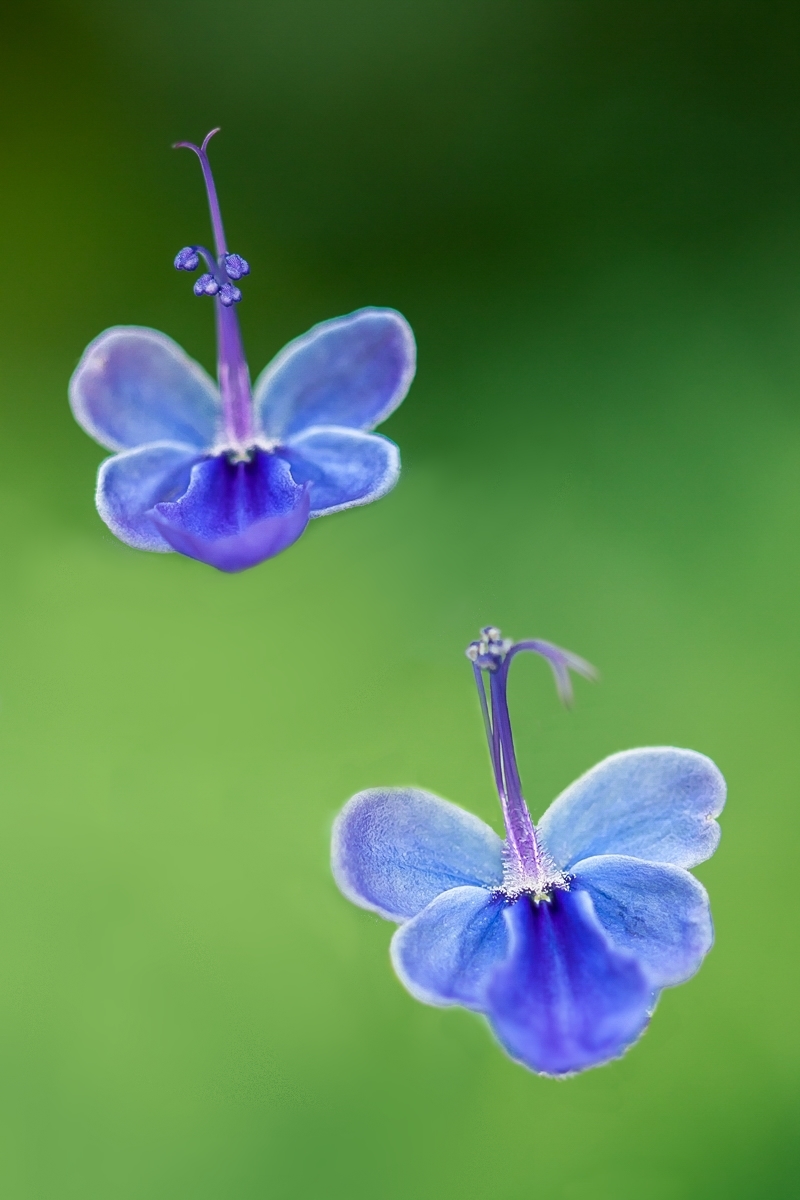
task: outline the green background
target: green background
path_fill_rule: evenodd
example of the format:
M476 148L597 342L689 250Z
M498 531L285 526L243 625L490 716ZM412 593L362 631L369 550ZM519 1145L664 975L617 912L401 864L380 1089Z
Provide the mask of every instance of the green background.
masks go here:
M5 7L0 34L0 203L6 256L0 303L0 1189L6 1200L476 1199L488 1196L671 1200L797 1196L799 1023L797 1015L800 673L800 8L786 3L479 0L34 0ZM608 753L640 744L686 745L713 756L730 782L721 851L697 872L711 891L718 943L697 979L664 995L649 1033L622 1061L562 1083L536 1077L507 1061L474 1015L417 1005L394 980L387 957L391 926L347 904L330 880L326 850L332 817L348 795L368 785L420 783L499 824L477 703L463 648L490 621L512 635L550 637L599 665L601 684L579 683L576 711L560 710L543 664L516 667L511 699L527 793L536 816L574 776ZM70 419L65 386L84 345L105 326L129 322L161 328L213 368L212 310L170 266L176 250L210 235L197 162L169 144L217 125L213 156L231 246L253 264L240 314L253 372L312 323L372 303L402 309L419 338L419 378L384 430L401 444L405 468L397 489L380 503L320 521L280 558L233 578L181 557L136 553L115 541L93 510L94 469L104 454Z

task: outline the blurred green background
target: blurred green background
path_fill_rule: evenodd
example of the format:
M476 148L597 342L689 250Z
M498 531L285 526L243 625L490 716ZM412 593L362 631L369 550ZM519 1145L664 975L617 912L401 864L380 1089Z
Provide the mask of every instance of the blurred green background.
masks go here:
M9 1200L477 1199L486 1196L607 1200L796 1197L798 1162L798 926L800 626L800 7L770 0L633 3L604 0L17 0L0 18L0 194L6 265L0 299L0 780L0 1193ZM507 1062L475 1016L417 1005L394 979L386 956L391 926L346 904L328 876L327 845L332 815L352 792L374 784L422 784L499 823L465 645L489 621L513 635L550 637L598 664L601 685L579 684L576 711L561 711L543 665L518 666L511 696L525 782L535 816L577 774L608 753L640 744L681 744L712 755L730 781L721 851L698 872L711 891L718 943L696 980L664 995L649 1033L622 1062L555 1084ZM386 430L405 456L401 484L381 503L317 522L286 555L233 578L181 557L138 554L115 541L93 510L94 469L104 455L70 419L65 386L85 343L112 323L154 325L213 369L212 311L170 265L181 245L210 237L197 161L168 147L222 125L212 151L231 246L253 264L240 314L253 372L311 323L372 303L402 309L419 337L419 378Z

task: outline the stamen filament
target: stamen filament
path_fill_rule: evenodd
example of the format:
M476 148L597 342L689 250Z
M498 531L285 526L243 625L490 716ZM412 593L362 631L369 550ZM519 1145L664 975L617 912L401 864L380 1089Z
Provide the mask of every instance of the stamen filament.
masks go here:
M210 274L216 274L218 269L218 265L210 251L204 247L199 245L194 247L195 251L203 258Z
M481 640L471 644L467 652L472 662L497 789L502 808L506 833L503 892L512 898L527 892L537 899L545 898L554 887L568 887L567 880L540 844L523 793L517 762L507 698L508 673L513 656L524 650L539 654L549 662L553 670L559 695L568 704L572 698L569 669L591 678L597 677L594 669L584 660L547 642L536 639L515 643L504 641L496 627L487 627L482 632ZM489 676L489 701L483 676L484 670Z
M255 433L251 387L248 365L245 357L237 313L233 305L223 303L222 296L218 293L214 297L218 358L218 380L222 402L226 447L243 455L253 443ZM174 148L189 148L196 154L200 162L206 188L217 257L217 262L209 262L209 272L227 283L228 277L225 262L227 247L218 198L211 168L206 149L210 140L220 129L214 129L208 133L200 147L190 142L177 142ZM208 251L197 250L206 258Z
M235 308L225 306L218 296L214 298L218 351L218 380L222 399L227 434L235 449L246 452L254 437L253 407L249 371L244 352L238 317Z
M496 757L491 720L488 705L482 671L480 667L473 663L473 672L479 697L486 735L489 747L493 770L498 790L502 789L502 772Z
M507 849L510 859L505 865L516 880L525 880L536 890L543 889L545 882L541 868L541 857L532 820L522 792L507 702L507 668L505 662L490 677L490 691L492 702L493 734L499 744L499 753L502 766L503 788L500 796L507 833Z

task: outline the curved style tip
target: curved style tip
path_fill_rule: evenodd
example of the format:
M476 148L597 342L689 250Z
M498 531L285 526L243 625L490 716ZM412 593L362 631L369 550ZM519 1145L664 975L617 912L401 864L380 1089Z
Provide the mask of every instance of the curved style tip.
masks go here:
M591 681L598 681L599 673L588 661L577 655L556 645L540 639L528 639L513 644L508 653L508 663L518 652L527 651L537 654L548 662L552 670L558 696L567 709L572 707L574 699L570 670Z
M507 671L511 659L521 651L533 652L544 658L550 665L554 675L558 696L567 707L571 707L573 700L573 691L569 672L573 671L592 681L599 679L599 673L589 662L567 650L540 639L529 639L518 642L503 637L498 627L488 626L480 630L480 638L467 647L466 654L477 670L483 670L493 673L503 668Z
M207 146L211 138L216 134L221 131L221 127L216 127L209 132L204 138L202 143L199 147L194 143L187 141L180 141L172 144L172 148L186 148L190 149L200 156L205 155Z

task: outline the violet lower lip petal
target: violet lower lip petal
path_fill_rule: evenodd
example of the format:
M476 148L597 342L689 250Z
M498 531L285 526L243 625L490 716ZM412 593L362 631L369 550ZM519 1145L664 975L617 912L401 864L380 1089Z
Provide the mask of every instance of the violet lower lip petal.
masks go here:
M409 324L392 308L367 308L321 323L291 343L270 363L252 388L236 310L243 296L238 284L251 270L245 258L228 250L217 193L207 151L214 129L201 144L177 143L198 155L206 185L215 251L198 244L184 247L175 258L175 268L189 273L204 268L194 283L194 293L213 302L217 339L217 384L165 334L131 325L107 329L87 347L69 386L74 417L93 438L115 453L100 466L96 498L98 513L119 539L136 549L181 553L228 572L244 570L280 553L300 537L309 519L372 502L393 488L400 472L399 450L391 440L371 431L403 401L415 371L415 344Z
M507 1054L530 1069L551 1076L565 1076L619 1057L645 1031L662 988L684 982L699 968L714 939L708 902L703 886L685 869L706 859L716 849L726 784L714 764L700 753L668 747L631 750L606 758L558 797L535 827L524 799L516 762L506 694L509 665L519 653L531 650L550 661L562 699L570 699L569 670L592 676L587 662L539 639L512 644L489 626L467 650L475 672L506 835L502 840L484 823L455 805L417 789L374 789L354 795L336 819L331 864L340 889L353 902L400 924L390 947L395 970L411 994L428 1004L465 1006L484 1015Z

